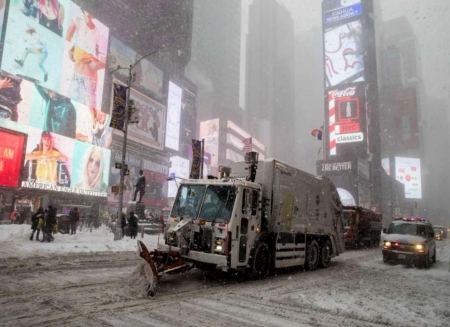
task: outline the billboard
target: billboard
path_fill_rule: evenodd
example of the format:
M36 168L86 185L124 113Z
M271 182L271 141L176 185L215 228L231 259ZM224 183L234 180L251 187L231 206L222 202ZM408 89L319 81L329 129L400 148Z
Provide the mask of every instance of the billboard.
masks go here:
M337 88L328 92L328 114L327 118L329 131L328 135L329 143L329 155L334 156L346 153L353 154L356 152L362 154L367 152L366 110L365 93L365 89L364 85L358 84L354 84L345 87ZM356 147L354 143L358 143Z
M179 183L178 178L189 178L190 172L190 160L176 156L169 158L172 164L170 169L169 167L169 176L175 177L176 179L168 182L168 197L173 198L176 196L178 188L177 185Z
M200 122L200 128L199 139L204 139L205 143L204 152L211 154L211 167L218 167L219 165L218 157L219 153L219 133L220 131L219 118Z
M20 184L20 173L24 158L23 154L26 141L26 136L25 134L13 132L5 129L0 129L0 186L13 187L18 187Z
M174 150L177 151L179 150L180 136L180 125L181 109L182 89L175 84L169 81L168 99L167 108L167 116L166 133L165 146Z
M362 9L361 0L327 0L329 1L324 1L323 6L323 24L329 24L358 16L362 14Z
M109 174L110 150L46 131L34 127L21 124L8 120L0 120L0 126L5 133L13 134L17 132L26 135L27 139L23 164L16 160L9 162L16 165L8 168L14 171L21 170L20 183L21 188L28 188L102 197L107 197L107 187L109 180Z
M365 81L364 70L365 66L364 59L364 49L362 28L362 24L361 20L345 23L336 26L325 28L324 43L325 84L327 88L333 87L340 84Z
M14 111L15 121L23 125L29 126L58 135L88 143L105 148L110 148L112 141L112 131L109 126L110 116L105 113L72 100L51 90L25 80L19 78L14 90L0 90L0 106L7 107L13 100L15 104L9 107Z
M415 158L395 157L395 177L397 180L405 185L405 198L412 199L422 199L421 173L421 163L419 158Z
M133 83L133 87L146 93L148 92L159 99L162 95L164 78L164 74L162 70L157 67L147 59L142 59L133 69L135 76ZM129 72L127 68L131 65L135 64L141 57L141 56L115 37L111 37L108 59L108 65L109 71L114 71L114 76L124 82L128 77ZM120 67L123 69L116 69Z
M101 109L107 49L109 35L109 29L89 13L68 0L60 0L49 6L43 1L25 6L22 0L11 0L3 51L9 55L3 57L1 69L9 73L16 75L92 108Z

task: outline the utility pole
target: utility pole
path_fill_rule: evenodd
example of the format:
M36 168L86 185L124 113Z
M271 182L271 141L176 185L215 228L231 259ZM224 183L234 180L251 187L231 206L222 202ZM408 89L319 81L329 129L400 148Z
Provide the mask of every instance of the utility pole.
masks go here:
M118 216L116 224L116 232L114 235L114 240L119 240L123 237L122 232L121 220L123 208L123 195L124 177L127 170L126 163L126 155L127 141L128 127L130 116L130 103L131 85L134 78L133 69L140 61L149 56L157 52L157 50L144 56L128 67L128 75L126 95L125 112L123 131L124 135L120 172L119 191L119 201ZM118 67L116 70L125 68Z

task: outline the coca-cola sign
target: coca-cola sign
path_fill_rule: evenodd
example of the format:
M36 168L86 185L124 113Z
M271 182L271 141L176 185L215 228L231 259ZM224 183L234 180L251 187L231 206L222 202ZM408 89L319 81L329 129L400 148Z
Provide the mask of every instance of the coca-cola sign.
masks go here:
M349 87L343 90L335 90L333 93L333 98L339 98L346 97L355 96L356 92L356 86L354 87Z

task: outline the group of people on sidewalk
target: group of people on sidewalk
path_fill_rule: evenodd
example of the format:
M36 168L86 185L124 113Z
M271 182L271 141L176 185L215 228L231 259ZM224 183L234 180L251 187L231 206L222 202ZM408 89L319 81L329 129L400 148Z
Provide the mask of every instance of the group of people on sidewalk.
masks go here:
M135 211L130 211L128 219L124 213L122 213L120 227L121 225L122 235L122 239L126 234L125 230L128 226L129 231L129 235L132 239L134 238L135 239L137 235L138 229L138 216L133 212Z
M43 238L42 238L41 242L53 242L54 238L53 234L57 233L58 230L56 217L57 213L57 209L50 205L45 210L40 206L34 215L33 213L32 220L32 226L31 224L32 233L30 237L32 241L36 232L36 240L39 241L39 236L42 229L43 234Z

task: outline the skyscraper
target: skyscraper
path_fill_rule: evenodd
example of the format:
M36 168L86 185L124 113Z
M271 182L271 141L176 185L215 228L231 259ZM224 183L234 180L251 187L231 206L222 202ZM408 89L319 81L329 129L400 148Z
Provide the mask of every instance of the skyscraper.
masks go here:
M262 0L251 3L249 10L249 30L247 38L246 87L245 113L246 129L260 139L267 147L267 156L278 158L290 163L294 162L294 155L292 149L295 145L295 64L293 60L295 53L294 21L289 10L274 0Z

